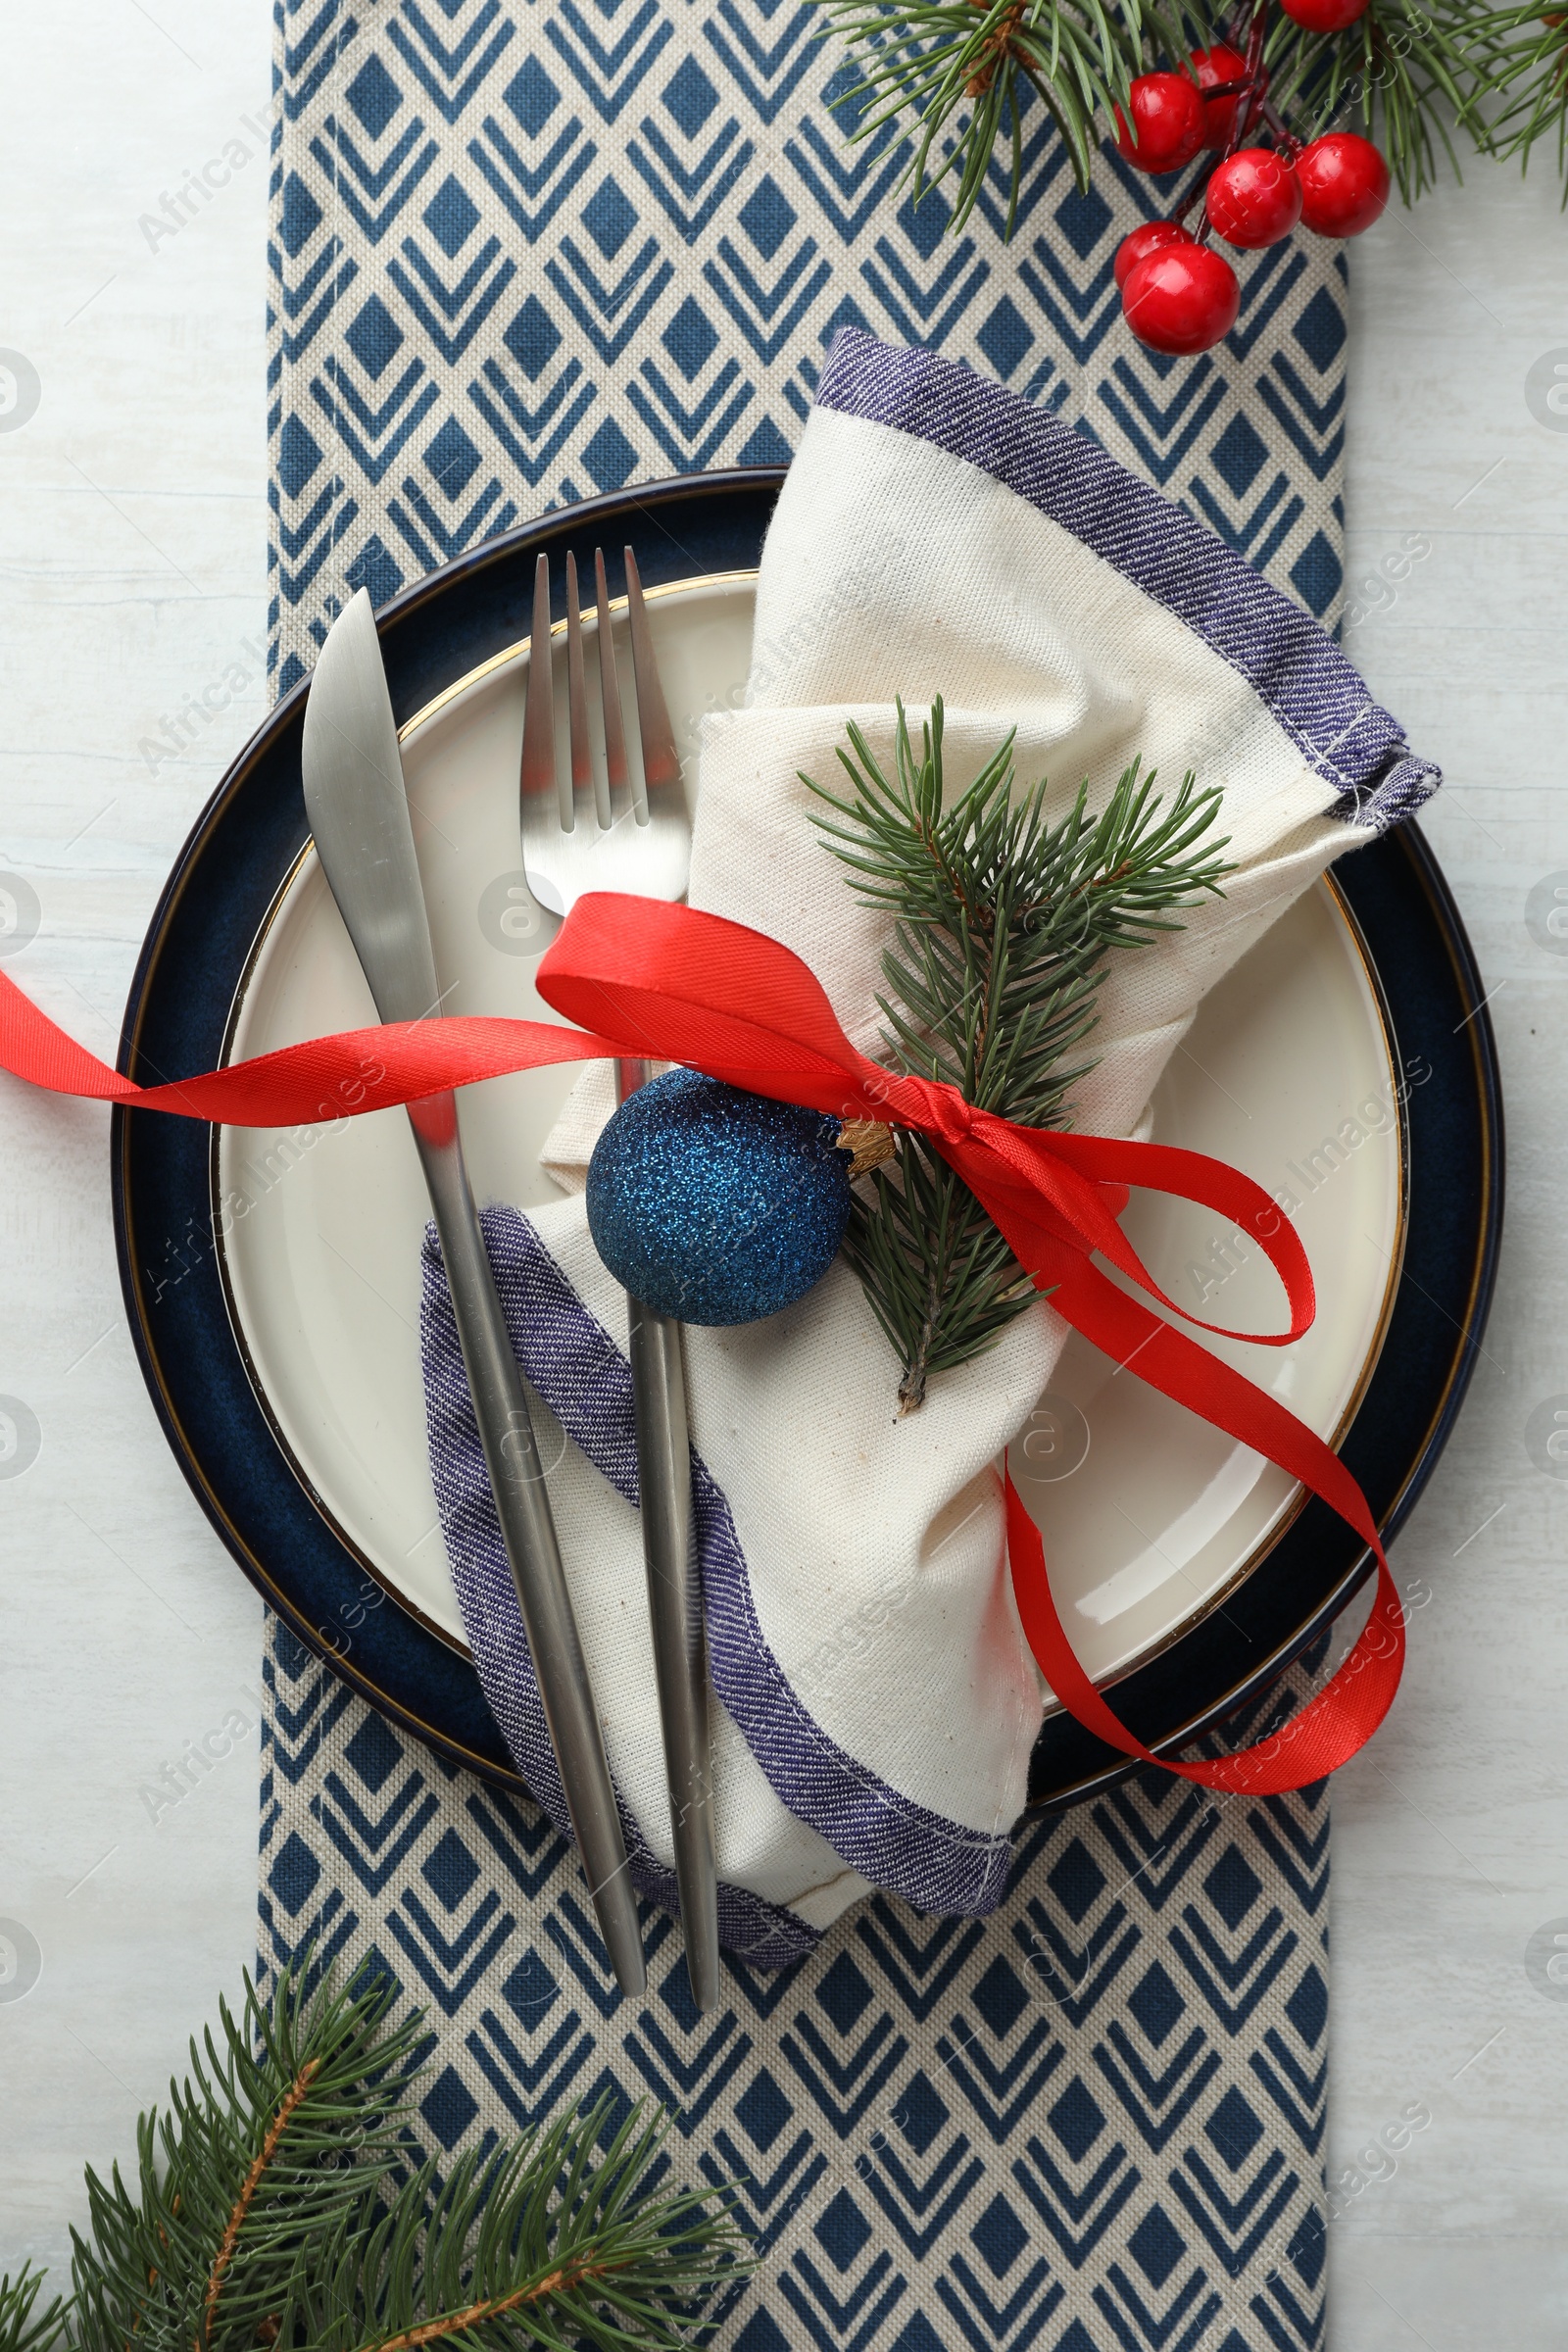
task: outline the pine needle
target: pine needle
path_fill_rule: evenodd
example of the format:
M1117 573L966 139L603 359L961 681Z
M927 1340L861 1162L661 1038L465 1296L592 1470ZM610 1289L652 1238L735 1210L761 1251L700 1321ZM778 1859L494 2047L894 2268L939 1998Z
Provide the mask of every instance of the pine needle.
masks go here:
M1526 171L1536 146L1544 139L1555 143L1557 172L1564 182L1562 203L1568 209L1568 20L1561 11L1542 12L1533 0L1527 5L1486 10L1480 22L1480 35L1487 45L1491 69L1504 103L1494 111L1491 126L1494 144L1501 155L1518 157Z
M37 2307L46 2275L25 2263L17 2277L0 2276L0 2352L49 2352L64 2341L66 2303L56 2295L40 2312Z
M829 812L814 819L862 905L896 917L892 944L883 956L885 1052L891 1066L955 1086L967 1102L1032 1127L1070 1126L1072 1093L1095 1064L1082 1051L1094 1027L1108 956L1181 928L1177 915L1221 890L1223 840L1209 837L1222 796L1187 775L1167 804L1135 760L1097 815L1089 812L1087 784L1054 825L1046 816L1047 783L1015 793L1011 733L949 808L944 806L943 703L936 700L916 756L901 702L891 778L855 723L838 757L850 789L844 797L801 776ZM991 1219L946 1161L917 1134L899 1132L895 1160L859 1182L844 1246L902 1366L900 1411L917 1409L932 1376L980 1354L1037 1295Z

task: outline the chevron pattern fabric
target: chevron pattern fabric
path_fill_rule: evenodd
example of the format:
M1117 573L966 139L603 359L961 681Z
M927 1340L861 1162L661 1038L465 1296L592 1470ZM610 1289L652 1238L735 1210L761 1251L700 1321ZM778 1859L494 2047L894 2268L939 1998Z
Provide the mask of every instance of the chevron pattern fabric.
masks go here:
M830 104L857 76L796 0L277 0L275 48L280 122L272 204L273 662L279 691L308 667L339 603L362 583L380 604L405 582L521 518L632 480L788 458L833 326L851 320L890 340L930 345L1054 407L1181 502L1332 626L1341 593L1345 262L1332 246L1307 237L1240 258L1242 318L1225 348L1188 363L1146 352L1121 322L1111 265L1121 235L1168 203L1168 192L1105 152L1091 191L1082 194L1040 108L1027 115L1027 182L1012 245L1001 244L1002 173L956 240L940 190L914 208L901 186L907 142L847 143L852 111Z
M987 1921L932 1921L882 1897L842 1922L808 1960L773 1975L726 1961L725 2005L705 2019L693 2011L677 1924L645 1907L651 1993L635 2011L617 2000L574 1860L533 1806L454 1768L378 1715L273 1621L266 1665L260 1930L264 1974L313 1939L322 1961L373 1962L426 2008L435 2042L420 2129L437 2160L598 2091L662 2100L677 2119L669 2161L691 2181L742 2179L741 2210L766 2249L761 2273L716 2316L709 2340L734 2352L1297 2352L1324 2341L1328 1798L1215 1799L1156 1773L1021 1834L1007 1897ZM788 457L837 323L934 346L1048 404L1182 503L1332 625L1341 592L1345 271L1333 249L1305 241L1241 260L1243 317L1224 350L1185 364L1144 352L1121 325L1111 269L1117 241L1162 195L1107 154L1087 196L1038 120L1015 242L1002 246L1000 183L957 240L939 196L913 211L897 185L908 151L895 140L852 148L830 100L854 78L793 0L278 0L272 231L272 669L280 692L302 675L345 597L363 583L376 601L485 537L554 506L644 478Z
M618 1997L574 1857L535 1808L446 1764L357 1696L274 1620L265 1672L260 1934L264 1974L312 1940L321 1963L387 1969L427 2012L435 2040L420 2128L436 2160L548 2115L563 2099L653 2097L676 2117L672 2161L688 2182L741 2180L740 2212L765 2251L760 2276L719 2315L713 2343L740 2352L1300 2352L1323 2343L1322 2139L1327 2077L1328 1801L1323 1788L1266 1802L1211 1797L1160 1772L1143 1775L1084 1809L1025 1827L1003 1906L987 1920L929 1920L881 1895L835 1927L810 1958L773 1974L725 1958L723 2005L704 2017L693 2008L678 1926L643 1905L651 1990L635 2010Z

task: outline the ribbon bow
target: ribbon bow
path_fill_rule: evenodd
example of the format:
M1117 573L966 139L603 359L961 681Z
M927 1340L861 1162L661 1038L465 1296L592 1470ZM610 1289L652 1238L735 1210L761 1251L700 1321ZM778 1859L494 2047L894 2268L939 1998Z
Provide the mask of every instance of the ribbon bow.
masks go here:
M524 1068L633 1055L686 1064L741 1089L848 1119L875 1119L924 1134L989 1212L1029 1276L1068 1323L1139 1378L1280 1466L1334 1508L1367 1544L1379 1566L1375 1604L1356 1643L1333 1680L1274 1738L1215 1762L1180 1763L1156 1756L1121 1724L1074 1656L1052 1596L1040 1535L1007 1480L1008 1552L1020 1622L1053 1691L1079 1723L1114 1748L1212 1788L1269 1794L1304 1787L1345 1763L1377 1730L1398 1687L1404 1652L1403 1612L1363 1493L1333 1451L1288 1409L1108 1278L1096 1253L1150 1298L1199 1329L1262 1346L1286 1346L1310 1327L1316 1303L1300 1239L1262 1187L1219 1160L1172 1147L1023 1127L968 1102L949 1084L882 1069L853 1048L811 970L785 946L741 924L685 906L605 892L579 900L537 969L539 995L578 1027L489 1017L445 1017L334 1034L192 1078L141 1089L79 1047L0 972L0 1067L50 1091L246 1127L305 1124L393 1106ZM1291 1313L1287 1331L1240 1334L1184 1314L1145 1267L1117 1222L1134 1184L1203 1204L1255 1237L1280 1278Z

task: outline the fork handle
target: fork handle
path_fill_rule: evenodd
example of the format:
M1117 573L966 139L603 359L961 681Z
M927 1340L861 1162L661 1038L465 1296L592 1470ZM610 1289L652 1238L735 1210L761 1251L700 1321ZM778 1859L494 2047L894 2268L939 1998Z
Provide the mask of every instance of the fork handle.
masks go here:
M444 1094L408 1106L434 1214L464 1360L500 1524L573 1832L613 1972L623 1993L635 1997L645 1989L647 1971L616 1799L525 1395L495 1285L463 1154L454 1095Z
M709 1682L700 1571L691 1538L691 1464L681 1323L628 1295L629 1360L634 1399L643 1546L680 1906L692 1994L700 2012L715 2006L720 1991L716 1850L709 1714ZM617 1090L622 1100L650 1075L646 1061L617 1063Z
M681 1325L633 1298L627 1298L646 1575L674 1843L676 1876L693 1998L699 2011L710 2009L718 1999L717 1879L709 1729L709 1684L700 1579L691 1542L691 1481Z

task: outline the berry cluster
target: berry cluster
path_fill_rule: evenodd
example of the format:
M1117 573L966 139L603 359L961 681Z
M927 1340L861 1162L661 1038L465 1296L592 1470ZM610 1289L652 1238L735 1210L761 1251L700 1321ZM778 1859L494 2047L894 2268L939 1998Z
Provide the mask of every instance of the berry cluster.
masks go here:
M1207 241L1210 231L1237 249L1270 247L1301 224L1322 236L1341 239L1361 234L1379 219L1390 195L1390 172L1378 149L1357 134L1334 131L1305 144L1295 137L1268 100L1268 74L1262 58L1267 0L1257 0L1245 53L1225 42L1191 54L1186 72L1157 72L1137 76L1130 85L1128 116L1116 109L1117 147L1130 163L1155 175L1181 170L1205 149L1221 158L1193 187L1176 217L1144 223L1123 241L1114 266L1125 316L1139 339L1156 351L1185 356L1204 351L1225 338L1238 315L1240 288L1232 266ZM1364 13L1369 0L1280 0L1288 15L1316 33L1337 33ZM1196 233L1185 221L1201 197L1205 217ZM1250 144L1259 123L1274 144Z

